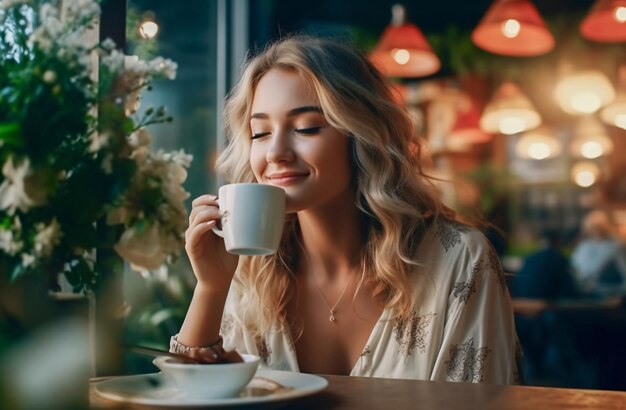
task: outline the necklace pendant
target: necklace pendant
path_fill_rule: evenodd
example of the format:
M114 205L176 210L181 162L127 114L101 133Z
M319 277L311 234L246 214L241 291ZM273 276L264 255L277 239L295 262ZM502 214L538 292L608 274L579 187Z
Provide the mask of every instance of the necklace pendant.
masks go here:
M330 313L331 313L329 319L330 322L335 322L336 320L334 313L334 310L331 310Z

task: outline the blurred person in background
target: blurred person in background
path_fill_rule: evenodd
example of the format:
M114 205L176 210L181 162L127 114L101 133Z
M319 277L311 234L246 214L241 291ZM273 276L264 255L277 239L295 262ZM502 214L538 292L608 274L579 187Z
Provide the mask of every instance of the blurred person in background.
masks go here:
M582 223L582 239L575 248L571 256L571 264L574 270L574 275L578 288L588 296L601 297L623 297L626 293L626 247L623 241L619 238L614 224L607 213L601 210L594 210L585 217Z
M525 259L520 269L512 278L510 282L512 297L540 299L551 301L563 298L576 297L578 293L569 262L560 249L561 243L561 235L558 230L546 229L542 234L542 238L540 242L540 248Z
M515 318L517 330L525 357L524 377L526 381L532 384L542 384L547 380L553 384L556 378L563 376L557 373L564 367L563 363L568 362L570 357L574 356L573 347L568 343L563 343L562 330L559 323L555 323L554 315L545 310L550 302L578 296L569 261L561 251L561 232L551 229L547 229L542 232L539 249L526 257L520 269L510 279L510 290L518 307ZM519 304L525 304L526 309L520 309Z

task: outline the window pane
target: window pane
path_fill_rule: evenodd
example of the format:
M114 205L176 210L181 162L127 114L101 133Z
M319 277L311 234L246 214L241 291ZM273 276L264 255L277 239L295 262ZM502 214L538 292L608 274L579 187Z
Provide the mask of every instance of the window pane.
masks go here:
M187 204L200 194L216 191L213 167L216 143L216 114L217 0L187 0L183 2L169 1L127 0L127 41L126 54L138 55L142 58L151 58L158 56L171 59L178 64L177 78L173 81L161 80L154 83L154 90L144 93L143 107L164 105L175 120L169 124L160 124L151 128L154 149L174 150L183 149L194 157L185 187L192 194Z

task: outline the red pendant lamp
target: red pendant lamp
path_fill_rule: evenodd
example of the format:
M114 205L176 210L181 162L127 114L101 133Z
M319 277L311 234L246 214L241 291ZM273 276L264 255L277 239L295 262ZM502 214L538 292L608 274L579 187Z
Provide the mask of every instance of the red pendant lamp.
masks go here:
M597 0L596 2L580 25L580 31L582 36L589 40L601 42L626 42L626 0Z
M461 101L458 108L456 120L448 138L449 143L456 146L464 146L484 143L491 140L493 136L480 129L479 125L480 119L480 111L477 103L473 97L465 96Z
M543 54L553 50L555 43L554 38L548 29L535 6L528 0L496 0L487 11L478 25L472 33L472 40L479 47L492 53L510 56L533 56Z
M413 24L406 21L406 11L402 5L397 4L392 7L392 23L387 27L370 55L370 59L383 74L390 77L401 77L406 78L427 76L438 71L441 65L440 61L428 43L425 37L419 28Z

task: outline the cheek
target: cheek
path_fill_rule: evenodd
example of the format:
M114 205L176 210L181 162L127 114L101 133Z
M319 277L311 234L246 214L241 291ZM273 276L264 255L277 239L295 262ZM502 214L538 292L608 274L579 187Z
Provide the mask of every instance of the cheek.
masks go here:
M250 147L249 163L254 174L258 182L261 182L261 176L264 170L267 163L265 159L266 158L265 151L260 148L257 144L252 144L251 149Z

